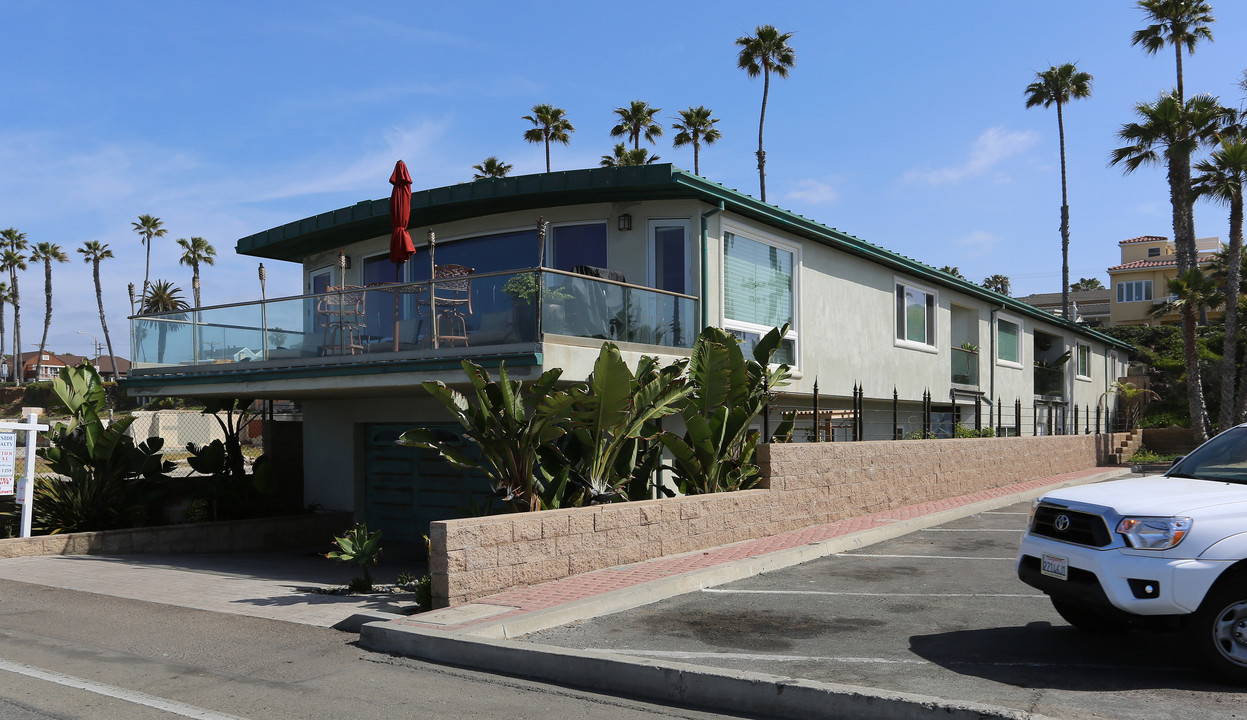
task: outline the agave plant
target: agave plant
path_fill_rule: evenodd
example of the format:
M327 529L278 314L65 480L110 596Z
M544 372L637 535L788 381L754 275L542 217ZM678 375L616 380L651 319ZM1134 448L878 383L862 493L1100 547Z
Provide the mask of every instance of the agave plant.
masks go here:
M369 532L365 523L354 526L343 535L333 540L338 549L325 554L328 559L337 560L360 568L363 576L352 581L350 589L362 592L370 592L373 588L373 579L370 566L377 566L381 550L380 541L382 530Z

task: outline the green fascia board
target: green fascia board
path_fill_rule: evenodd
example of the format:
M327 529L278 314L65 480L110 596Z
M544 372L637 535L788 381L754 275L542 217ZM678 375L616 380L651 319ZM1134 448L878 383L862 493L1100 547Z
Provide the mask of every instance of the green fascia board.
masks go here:
M582 204L669 199L695 199L717 206L721 201L727 210L901 272L928 283L949 288L1006 310L1064 328L1122 350L1132 350L1131 345L863 240L665 163L645 166L585 169L476 180L472 182L413 192L409 228L425 227L499 213ZM387 234L390 228L388 197L317 215L240 239L235 249L239 254L297 262L307 256Z
M318 366L275 368L260 367L207 373L166 374L128 377L119 381L122 390L127 391L175 384L181 386L197 386L255 381L291 380L414 372L461 370L463 359L469 359L485 368L496 368L504 362L514 367L542 366L542 352L467 357L459 357Z

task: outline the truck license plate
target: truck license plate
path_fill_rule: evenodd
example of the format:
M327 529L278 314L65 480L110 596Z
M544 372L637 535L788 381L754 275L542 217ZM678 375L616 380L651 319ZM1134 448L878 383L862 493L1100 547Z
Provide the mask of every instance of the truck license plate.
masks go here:
M1042 557L1041 562L1041 571L1043 575L1063 580L1068 580L1068 558L1044 553Z

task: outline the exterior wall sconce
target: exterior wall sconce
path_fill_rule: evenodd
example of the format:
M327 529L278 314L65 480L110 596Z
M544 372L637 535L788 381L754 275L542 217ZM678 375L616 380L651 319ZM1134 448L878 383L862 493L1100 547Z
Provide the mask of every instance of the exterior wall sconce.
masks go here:
M630 214L625 213L618 216L617 221L617 227L619 231L628 231L632 229L632 219Z

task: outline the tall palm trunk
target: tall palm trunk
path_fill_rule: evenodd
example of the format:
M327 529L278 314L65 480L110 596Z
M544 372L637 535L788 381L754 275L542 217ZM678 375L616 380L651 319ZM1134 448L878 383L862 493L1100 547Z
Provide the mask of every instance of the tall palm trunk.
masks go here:
M24 365L22 358L20 326L20 297L16 269L14 268L11 272L12 301L14 316L13 326L15 373L15 383L20 386L23 380L22 376Z
M699 144L695 138L693 143L694 149L694 174L700 176L699 165Z
M769 91L769 77L770 75L769 66L763 64L764 78L764 90L760 116L757 157L760 181L760 200L766 202L765 169L765 153L763 147L763 133L766 110Z
M1176 76L1177 82L1176 86L1179 102L1184 104L1183 64L1182 53L1183 44L1176 41L1173 45L1175 50L1176 62Z
M1182 309L1184 346L1186 367L1188 406L1194 440L1197 445L1207 440L1207 415L1202 388L1202 380L1197 350L1195 330L1195 308L1189 304L1185 304Z
M141 298L142 301L146 299L149 287L150 263L150 248L152 239L148 238L145 243L146 255L145 275ZM140 302L140 307L142 307L142 302Z
M46 342L52 315L52 293L51 260L47 259L45 263L45 320L37 359L35 380L38 381L42 378L42 373L43 359L46 347Z
M1242 413L1241 407L1236 408L1234 404L1234 383L1238 338L1238 299L1241 283L1242 234L1243 212L1241 190L1231 201L1227 277L1225 294L1226 298L1224 337L1221 377L1221 403L1217 430L1223 431L1229 428Z
M0 362L3 362L3 358L5 353L5 329L4 306L7 302L0 299Z
M544 140L545 152L546 170L547 174L551 172L550 155L550 138L548 133L547 133Z
M1060 228L1062 247L1062 317L1067 320L1071 320L1069 293L1069 211L1067 199L1067 186L1065 141L1063 125L1062 103L1056 102L1058 118L1061 170L1062 199Z
M106 342L112 367L113 379L115 381L119 380L119 372L110 337L106 322L106 317L102 300L102 290L99 269L99 258L93 259L93 276L97 297L97 303L99 310L101 325Z
M199 262L195 261L193 264L193 277L192 281L194 297L194 306L196 310L200 307L200 281Z

